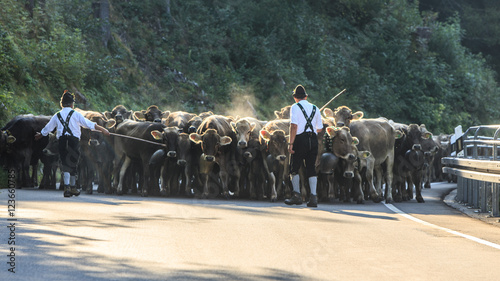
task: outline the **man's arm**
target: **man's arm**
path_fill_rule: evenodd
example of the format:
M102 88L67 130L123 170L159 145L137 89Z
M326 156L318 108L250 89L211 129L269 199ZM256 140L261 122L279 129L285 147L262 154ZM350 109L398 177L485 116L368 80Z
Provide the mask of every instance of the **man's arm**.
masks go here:
M295 153L294 152L293 147L293 145L296 135L298 126L297 125L297 124L290 123L290 129L289 142L288 149L291 154Z
M101 131L104 135L108 136L110 135L109 131L105 128L97 124L95 124L95 129Z

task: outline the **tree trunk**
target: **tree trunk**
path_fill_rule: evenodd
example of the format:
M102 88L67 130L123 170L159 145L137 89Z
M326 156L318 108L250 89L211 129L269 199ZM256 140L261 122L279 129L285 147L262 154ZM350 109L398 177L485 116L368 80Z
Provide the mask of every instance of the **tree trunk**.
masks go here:
M99 17L102 25L101 30L102 28L102 42L106 48L111 37L111 33L110 14L110 7L109 0L101 0L100 5L100 10Z

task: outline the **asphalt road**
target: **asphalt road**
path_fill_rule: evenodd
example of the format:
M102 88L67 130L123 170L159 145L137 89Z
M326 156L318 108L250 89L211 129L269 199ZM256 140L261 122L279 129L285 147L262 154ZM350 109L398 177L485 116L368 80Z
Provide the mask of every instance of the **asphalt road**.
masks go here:
M361 205L350 203L321 204L315 209L300 206L290 207L281 202L276 203L241 200L205 200L178 198L144 198L130 195L120 196L96 194L63 199L62 192L29 189L15 190L15 209L11 215L8 210L8 189L0 189L0 280L296 280L499 280L498 265L500 258L500 228L469 217L443 203L440 199L456 186L452 184L436 183L423 193L426 203L420 204L415 201L389 204L367 202Z

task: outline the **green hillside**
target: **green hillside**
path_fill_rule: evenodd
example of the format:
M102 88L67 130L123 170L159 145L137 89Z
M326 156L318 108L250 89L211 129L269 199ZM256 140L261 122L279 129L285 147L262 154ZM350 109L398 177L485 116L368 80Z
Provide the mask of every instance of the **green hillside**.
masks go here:
M0 125L20 113L53 114L59 107L58 102L63 89L69 89L77 93L78 107L100 111L111 110L117 103L138 111L154 103L164 110L186 110L192 112L211 110L221 114L246 115L255 110L258 118L273 118L273 111L293 102L290 95L296 84L304 84L313 103L321 106L342 89L348 89L331 107L342 105L364 111L366 117L383 116L401 123L425 123L432 132L451 132L454 127L499 123L500 92L495 73L480 54L474 54L461 44L464 35L459 14L441 20L435 12L419 12L419 2L407 0L306 0L302 1L242 0L189 0L185 1L171 0L90 0L3 0L0 6Z

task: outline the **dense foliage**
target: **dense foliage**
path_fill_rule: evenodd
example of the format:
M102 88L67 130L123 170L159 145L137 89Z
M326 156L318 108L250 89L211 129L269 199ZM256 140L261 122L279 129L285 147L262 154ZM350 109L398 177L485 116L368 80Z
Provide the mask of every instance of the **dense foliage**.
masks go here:
M309 0L304 1L242 0L152 0L148 1L130 0L46 0L30 1L3 0L0 10L0 119L2 123L19 113L51 114L58 109L58 99L65 88L79 93L77 106L102 111L111 109L117 103L138 111L154 103L164 109L196 112L210 110L226 114L241 114L253 104L259 118L273 118L273 111L293 102L289 94L298 83L305 85L313 103L321 106L344 87L348 90L330 106L346 105L355 110L363 110L367 117L383 116L401 123L425 123L432 132L452 132L454 127L498 123L499 115L500 93L495 74L482 55L472 53L462 43L464 32L461 26L461 15L457 14L441 19L432 11L419 11L419 1L401 0Z

